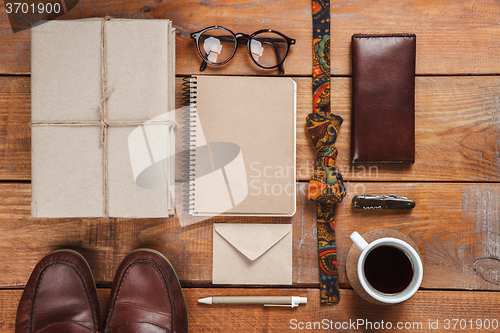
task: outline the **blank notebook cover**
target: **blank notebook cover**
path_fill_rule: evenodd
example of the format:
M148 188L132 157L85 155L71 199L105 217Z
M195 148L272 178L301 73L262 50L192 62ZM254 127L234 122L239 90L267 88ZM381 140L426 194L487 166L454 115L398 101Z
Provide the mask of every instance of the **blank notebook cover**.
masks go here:
M296 208L295 163L295 129L296 85L293 79L274 77L199 76L191 78L190 87L192 120L191 131L191 168L193 172L190 179L190 214L195 215L236 215L293 216Z

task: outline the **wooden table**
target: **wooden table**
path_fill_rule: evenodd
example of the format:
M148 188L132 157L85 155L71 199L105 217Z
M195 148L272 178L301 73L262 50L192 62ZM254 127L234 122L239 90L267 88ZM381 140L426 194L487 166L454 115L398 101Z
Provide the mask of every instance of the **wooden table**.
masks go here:
M500 320L500 150L500 1L355 0L331 1L331 26L332 110L344 118L338 141L340 167L350 191L336 211L338 253L341 287L341 303L335 306L320 306L314 203L307 200L305 194L312 168L313 150L304 130L305 117L311 110L311 65L312 21L310 0L276 1L169 1L81 0L79 5L60 19L75 19L108 15L129 18L170 18L177 29L176 67L178 106L181 102L181 77L198 73L200 61L189 33L211 25L223 25L237 32L252 32L262 28L276 29L297 40L286 62L286 75L294 78L298 85L297 128L297 213L291 218L214 218L182 229L177 219L35 219L30 216L30 59L30 30L12 34L4 7L0 6L0 325L4 333L13 331L17 305L24 286L35 264L50 251L62 247L77 249L86 256L95 275L103 310L107 301L114 271L127 253L137 247L150 247L160 250L171 260L182 282L188 306L191 332L278 332L311 327L330 327L329 331L383 331L380 321L393 323L393 329L413 326L414 331L428 332L432 328L451 331L494 331ZM350 37L355 33L394 33L399 32L417 34L416 125L416 163L411 166L392 166L362 167L349 164L350 139ZM293 223L293 287L240 288L232 286L221 288L211 285L212 245L212 223L221 222ZM395 306L375 306L361 299L350 287L345 270L345 260L351 244L349 236L355 230L361 233L380 227L391 228L405 233L416 243L423 258L424 276L420 291L408 301ZM202 306L195 303L198 298L213 295L292 295L308 296L309 303L294 309L278 308L264 309L258 306ZM376 194L400 194L416 200L416 208L410 211L354 211L351 205L352 196L362 192ZM232 62L220 68L208 68L205 74L256 75L277 75L277 71L258 70L240 48ZM369 320L374 327L352 325Z

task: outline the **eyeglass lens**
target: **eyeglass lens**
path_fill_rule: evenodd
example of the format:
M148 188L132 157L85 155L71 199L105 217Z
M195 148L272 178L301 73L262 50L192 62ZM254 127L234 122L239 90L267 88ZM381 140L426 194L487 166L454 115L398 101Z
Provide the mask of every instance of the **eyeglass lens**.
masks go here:
M223 29L210 29L200 35L199 40L199 44L200 50L205 59L214 64L219 64L223 63L229 59L233 53L236 46L236 41L235 36Z
M282 61L286 54L287 48L287 43L285 39L281 36L273 32L264 32L258 34L253 37L250 43L250 52L252 57L255 61L257 63L263 67L268 68L275 66Z

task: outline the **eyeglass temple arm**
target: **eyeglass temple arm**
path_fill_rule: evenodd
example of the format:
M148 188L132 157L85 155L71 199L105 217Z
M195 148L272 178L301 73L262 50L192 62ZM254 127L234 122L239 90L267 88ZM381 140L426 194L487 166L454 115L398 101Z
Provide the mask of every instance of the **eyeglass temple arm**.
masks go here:
M280 63L281 58L280 60L279 52L278 48L275 43L272 43L273 46L276 54L277 59L279 63L278 66L278 70L280 74L284 74L285 73L284 68L284 61L281 61Z
M200 66L200 71L204 71L205 70L207 66L207 62L206 61L202 59L202 64Z
M207 66L207 62L202 58L202 64L200 66L200 71L204 71L205 70ZM205 58L207 58L208 57L210 52L208 52L205 54Z
M272 44L275 51L278 62L280 61L279 51L277 46L276 43L281 42L279 43L285 42L283 39L270 37L260 37L258 40L262 42ZM279 63L278 68L280 74L284 74L285 73L284 68L284 61ZM289 48L289 44L295 44L295 39L289 39L289 43L287 40L287 45Z
M262 43L269 44L271 44L273 47L275 51L276 57L279 63L280 59L281 60L279 55L279 51L277 46L274 42L270 41L272 42L267 41L270 40L266 38L266 40L263 40L259 39ZM284 68L284 61L282 62L280 62L277 67L280 74L284 74L285 73Z

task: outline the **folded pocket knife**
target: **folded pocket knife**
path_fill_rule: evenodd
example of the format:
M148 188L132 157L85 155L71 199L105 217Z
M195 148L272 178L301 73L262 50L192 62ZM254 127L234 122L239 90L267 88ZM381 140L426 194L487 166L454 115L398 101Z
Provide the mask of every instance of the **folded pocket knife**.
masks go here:
M369 194L362 195L357 195L353 197L352 201L353 207L367 210L376 209L411 209L415 207L415 203L414 201L402 196L392 195L384 196L386 195L377 196Z

